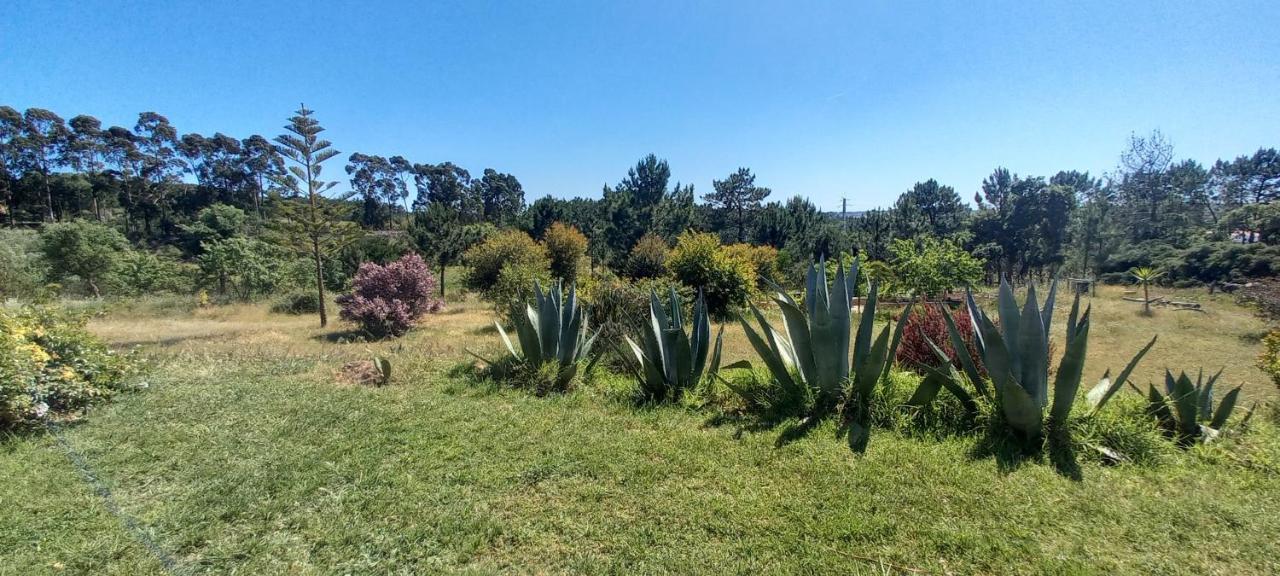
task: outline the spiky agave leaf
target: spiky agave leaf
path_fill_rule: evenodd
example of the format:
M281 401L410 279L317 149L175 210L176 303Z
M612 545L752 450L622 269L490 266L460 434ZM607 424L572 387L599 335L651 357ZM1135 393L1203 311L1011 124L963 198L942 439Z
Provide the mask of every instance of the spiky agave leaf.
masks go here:
M1224 397L1221 403L1213 414L1209 427L1215 430L1222 430L1225 426L1237 402L1242 386L1238 386L1227 393Z
M1053 425L1060 426L1065 423L1074 404L1076 395L1079 389L1086 355L1090 323L1086 320L1082 326L1078 327L1077 333L1074 338L1067 343L1065 352L1057 372L1054 384L1054 399L1050 414L1050 421Z
M1110 381L1105 376L1087 395L1087 399L1092 407L1091 415L1097 413L1108 401L1127 381L1138 363L1155 344L1158 337L1153 337L1150 342L1137 353L1129 362L1114 381Z

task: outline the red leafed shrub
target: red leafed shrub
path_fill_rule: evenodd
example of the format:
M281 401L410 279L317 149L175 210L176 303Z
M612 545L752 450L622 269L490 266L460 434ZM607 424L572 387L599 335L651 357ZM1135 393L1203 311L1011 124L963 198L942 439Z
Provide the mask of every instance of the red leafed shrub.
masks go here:
M943 309L940 305L930 304L925 306L914 306L903 331L902 338L895 359L898 364L910 368L917 369L938 366L937 356L925 340L926 336L947 354L956 368L962 368L951 342L943 315ZM951 313L960 334L977 366L979 372L985 376L986 372L978 352L968 311L963 307Z
M409 254L384 266L368 262L361 264L354 278L353 291L336 299L341 309L341 318L358 323L364 331L375 337L400 336L407 332L423 315L439 311L443 306L443 301L435 297L437 282L424 261L416 254Z

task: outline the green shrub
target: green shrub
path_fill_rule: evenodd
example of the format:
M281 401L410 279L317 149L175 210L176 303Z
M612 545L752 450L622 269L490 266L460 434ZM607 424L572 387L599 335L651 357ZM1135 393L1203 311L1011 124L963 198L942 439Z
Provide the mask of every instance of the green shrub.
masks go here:
M650 291L667 295L674 287L682 302L691 302L696 296L693 290L669 278L648 278L637 280L621 279L605 269L589 275L584 276L578 287L578 292L583 301L588 304L587 310L590 324L599 327L601 346L610 351L618 350L623 344L624 335L642 330L648 314ZM625 359L607 353L602 361L612 368L621 370L626 369ZM686 315L693 313L691 308L686 306L681 312Z
M16 312L0 310L0 429L35 423L52 415L59 415L104 400L125 389L125 378L136 368L130 358L114 353L84 328L84 319L50 308L31 308Z
M273 292L282 281L281 269L286 257L282 250L259 240L239 237L235 237L204 245L204 252L197 260L202 279L202 285L212 289L220 296L232 296L244 301L250 301L257 297Z
M540 263L524 262L503 267L499 272L498 278L488 291L486 297L493 303L495 311L508 321L512 318L512 313L521 311L524 303L532 298L534 284L550 285L552 281L550 271Z
M556 221L548 229L543 239L543 245L549 257L551 275L555 278L560 279L569 284L575 283L578 277L580 268L588 247L588 240L577 228Z
M41 252L40 237L34 232L29 230L8 229L0 231L0 301L9 298L34 298L40 291L44 283L44 279L48 271Z
M731 259L749 264L755 272L755 285L758 290L767 290L771 282L778 285L785 284L779 263L779 252L775 247L764 245L760 246L741 243L726 246L724 250L726 255Z
M973 257L961 247L950 241L930 237L894 240L891 249L894 275L904 289L916 296L937 299L954 288L972 285L983 277L983 261Z
M118 264L120 257L129 247L128 241L119 231L103 224L81 220L71 222L50 224L45 226L40 233L43 253L54 278L61 279L75 277L84 282L94 297L99 297L105 280L111 276Z
M294 315L314 314L319 312L320 303L317 291L295 290L278 297L272 304L270 309L271 313Z
M120 255L117 267L110 279L110 285L113 291L122 295L137 296L162 293L177 294L191 294L200 269L194 265L184 263L173 257L140 250L126 252Z
M717 235L709 233L686 232L679 236L666 264L673 277L686 286L703 291L709 311L714 316L722 318L728 315L732 308L746 305L754 290L756 274L751 262L734 258L724 250Z
M468 269L464 283L469 290L477 292L501 308L518 299L522 301L532 283L531 278L545 278L550 276L550 263L545 248L521 230L506 230L489 236L483 241L467 250L463 257ZM522 278L529 280L522 286L518 286L516 280ZM503 272L508 268L512 269L506 273L504 281Z
M626 274L633 278L654 278L664 275L666 271L666 263L670 250L665 240L656 234L648 233L641 237L637 243L631 250L626 263Z

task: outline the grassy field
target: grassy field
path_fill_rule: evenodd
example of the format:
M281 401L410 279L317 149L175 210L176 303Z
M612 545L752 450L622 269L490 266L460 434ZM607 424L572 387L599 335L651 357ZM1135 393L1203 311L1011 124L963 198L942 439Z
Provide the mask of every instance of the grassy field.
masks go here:
M82 423L66 426L62 434L154 551L114 515L52 434L29 434L0 441L0 574L84 574L773 573L790 574L1272 574L1280 572L1280 436L1269 413L1241 438L1184 453L1168 448L1151 464L1110 467L1086 459L1076 480L1036 457L1009 465L983 453L980 438L877 431L865 456L855 456L827 429L779 447L779 429L745 429L722 421L712 409L634 407L615 391L624 380L607 377L572 394L540 398L471 379L464 347L495 355L499 348L485 305L468 302L454 305L399 342L349 343L343 325L320 331L311 317L271 316L261 304L182 312L145 306L118 307L93 322L93 330L118 346L140 346L150 365L147 390L94 410ZM1277 389L1252 366L1264 325L1228 298L1181 292L1204 302L1208 313L1160 311L1146 319L1114 289L1097 297L1087 376L1118 368L1156 331L1162 338L1137 375L1143 383L1168 368L1226 368L1227 382L1243 382L1249 400L1275 399ZM392 386L377 389L344 384L335 376L343 362L386 353L396 366ZM728 330L727 361L751 356L738 330Z

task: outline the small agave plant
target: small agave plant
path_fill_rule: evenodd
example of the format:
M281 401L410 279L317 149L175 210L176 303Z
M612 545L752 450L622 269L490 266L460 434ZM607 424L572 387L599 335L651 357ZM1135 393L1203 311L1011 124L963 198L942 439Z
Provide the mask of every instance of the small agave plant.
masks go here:
M672 287L665 307L655 292L651 290L649 323L644 328L640 344L628 336L624 338L636 361L634 371L646 399L660 402L676 397L700 383L704 377L714 378L719 369L723 337L723 327L719 330L713 345L707 308L701 290L694 305L691 332L685 331L680 299Z
M1165 393L1161 394L1154 385L1149 385L1148 396L1148 413L1154 417L1166 435L1175 438L1180 446L1188 446L1198 441L1208 442L1223 431L1238 401L1241 385L1229 391L1214 409L1214 385L1221 375L1222 370L1205 380L1201 370L1194 383L1184 371L1176 378L1166 369L1165 382ZM1253 412L1252 407L1241 422L1241 426L1247 423Z
M575 376L582 361L588 357L593 344L599 332L588 335L588 328L583 308L578 301L575 288L571 287L567 297L563 297L561 286L557 283L544 293L540 283L534 281L534 302L525 304L524 314L517 313L513 315L513 323L520 349L517 350L508 334L496 320L495 324L503 342L515 364L540 370L549 365L556 366L553 385L558 390L566 389ZM472 352L481 360L493 366L499 365ZM587 366L588 371L594 363L594 359Z
M863 309L850 354L852 323L851 306L859 263L855 259L847 275L842 265L838 267L833 282L828 285L825 261L811 266L807 274L804 304L799 303L775 284L772 298L782 311L785 330L775 329L753 303L750 310L759 326L758 331L744 316L740 320L749 341L787 397L804 399L809 408L808 418L813 421L835 412L843 400L842 431L847 432L850 445L855 451L864 451L870 434L870 404L875 385L887 370L896 351L910 309L903 312L891 339L888 325L875 336L874 325L878 286L873 280Z
M1029 286L1025 303L1020 311L1010 285L1002 279L998 297L999 324L993 321L976 303L971 292L967 293L967 306L974 329L976 348L989 375L993 390L987 387L977 368L977 360L970 355L950 315L944 314L949 336L965 373L980 394L993 400L1009 425L1028 441L1041 438L1044 430L1044 410L1049 408L1049 427L1062 429L1074 405L1081 383L1090 327L1090 308L1080 311L1080 297L1077 293L1066 326L1065 352L1059 364L1052 390L1049 386L1049 339L1057 282L1052 284L1043 307L1039 305L1034 284ZM1155 343L1154 337L1129 363L1114 382L1106 378L1087 394L1094 413L1101 409L1127 379L1138 362ZM953 391L959 387L948 386Z

